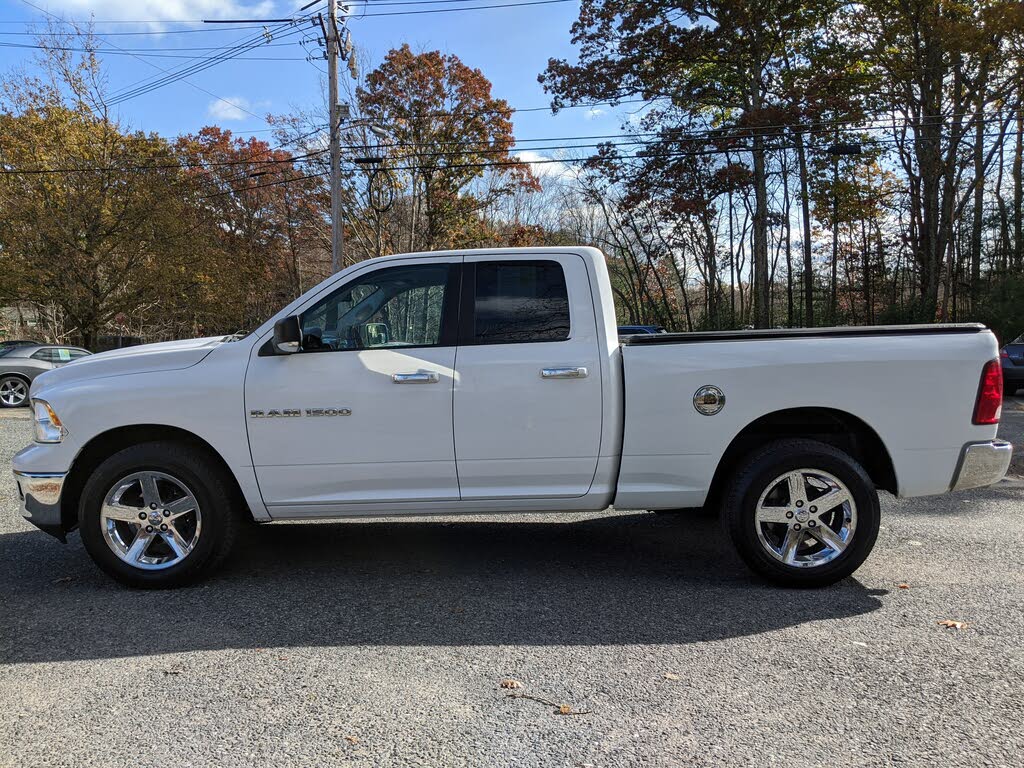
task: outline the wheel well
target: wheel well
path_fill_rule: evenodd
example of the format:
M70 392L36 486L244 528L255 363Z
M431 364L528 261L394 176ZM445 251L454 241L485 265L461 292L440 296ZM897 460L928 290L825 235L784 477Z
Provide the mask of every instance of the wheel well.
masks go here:
M195 447L207 453L211 459L219 464L230 481L240 509L247 509L243 494L234 475L218 452L202 438L186 430L165 425L135 425L112 429L93 438L79 452L65 481L61 499L61 517L65 532L77 528L79 499L84 486L95 469L105 460L122 449L147 442L162 441L174 441Z
M798 437L818 440L830 444L847 453L862 465L876 487L896 494L897 480L890 455L878 434L862 420L846 412L825 408L796 408L774 412L761 417L745 427L732 441L726 450L715 473L708 496L707 506L717 506L721 486L731 475L741 460L759 447L776 439Z

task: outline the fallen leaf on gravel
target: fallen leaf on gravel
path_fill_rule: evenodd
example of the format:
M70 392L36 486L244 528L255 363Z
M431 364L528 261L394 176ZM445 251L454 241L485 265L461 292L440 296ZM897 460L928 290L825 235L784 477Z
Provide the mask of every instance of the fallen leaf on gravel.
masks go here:
M896 585L898 589L906 590L910 589L910 588L909 584L905 583L900 583Z
M677 681L680 679L679 675L671 672L664 673L664 679L672 681Z
M343 738L350 744L355 745L359 743L358 737L352 735L348 735Z
M500 687L506 689L519 689L523 687L523 685L520 681L513 679L505 679L500 682Z
M922 546L922 542L914 540L911 540L907 543L913 546Z
M173 675L177 675L182 674L183 670L179 668L168 669L162 670L164 675L167 676Z
M571 706L566 704L560 704L549 699L542 697L524 693L511 693L506 695L509 698L528 699L548 706L555 707L554 713L562 715L584 715L591 714L592 710L580 710L576 711L572 710Z
M971 625L967 622L963 622L949 619L945 619L937 622L938 625L948 628L963 629L967 628Z
M56 579L51 582L54 584L64 584L72 582L74 578L70 576L62 577Z

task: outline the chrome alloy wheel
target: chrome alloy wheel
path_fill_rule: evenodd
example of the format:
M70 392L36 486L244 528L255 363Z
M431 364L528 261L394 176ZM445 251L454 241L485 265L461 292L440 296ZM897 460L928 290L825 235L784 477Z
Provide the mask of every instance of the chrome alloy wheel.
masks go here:
M190 554L198 542L201 531L202 515L194 495L182 481L165 473L147 470L128 475L113 485L106 495L100 513L100 523L105 541L115 555L130 566L145 570L160 570L176 565Z
M0 400L5 406L14 407L20 406L24 404L28 397L28 386L22 379L14 377L9 377L0 382Z
M850 490L834 475L819 469L802 468L779 476L769 484L758 500L755 513L755 525L760 543L772 557L785 565L798 568L811 568L830 562L843 553L852 541L857 523L857 507Z

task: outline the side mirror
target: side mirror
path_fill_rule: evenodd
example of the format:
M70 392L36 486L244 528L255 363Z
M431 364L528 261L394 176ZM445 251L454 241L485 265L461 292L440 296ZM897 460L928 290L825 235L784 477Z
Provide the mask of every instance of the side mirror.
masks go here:
M293 315L275 322L273 337L273 348L277 354L292 354L301 351L301 328L299 316Z

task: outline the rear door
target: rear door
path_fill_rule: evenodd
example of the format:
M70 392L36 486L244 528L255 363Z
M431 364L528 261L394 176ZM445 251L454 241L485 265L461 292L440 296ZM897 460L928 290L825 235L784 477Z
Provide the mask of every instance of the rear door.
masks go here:
M544 257L526 253L521 257L466 256L464 265L454 397L455 453L462 500L585 496L593 482L599 454L602 423L602 385L596 318L584 258L574 254L555 254Z

